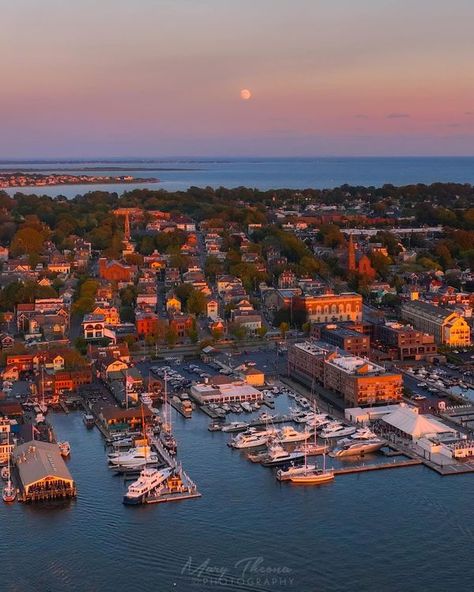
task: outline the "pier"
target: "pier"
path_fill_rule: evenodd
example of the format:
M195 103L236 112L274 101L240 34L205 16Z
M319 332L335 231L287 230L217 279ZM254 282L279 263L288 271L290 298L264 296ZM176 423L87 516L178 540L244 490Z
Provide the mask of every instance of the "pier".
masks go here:
M423 464L421 459L406 458L402 460L394 460L393 462L374 464L353 466L349 467L334 469L334 474L339 475L357 473L367 472L372 471L406 467L415 466Z

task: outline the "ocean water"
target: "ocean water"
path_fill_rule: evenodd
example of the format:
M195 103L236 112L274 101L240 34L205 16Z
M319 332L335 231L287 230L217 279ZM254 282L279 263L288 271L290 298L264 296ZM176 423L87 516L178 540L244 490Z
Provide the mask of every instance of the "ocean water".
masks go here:
M207 431L208 418L197 412L190 421L175 415L174 425L185 470L197 483L203 497L195 500L137 507L122 506L123 480L107 470L103 441L97 430L87 431L79 413L49 415L59 438L71 441L70 469L77 482L79 495L76 501L47 505L0 504L2 571L0 589L6 592L115 592L134 589L143 592L202 592L211 590L238 592L345 592L349 590L376 592L468 590L472 588L474 534L473 476L441 477L422 466L337 477L332 484L312 488L277 483L271 470L252 463L226 445L228 435Z
M379 186L389 182L396 185L441 182L474 183L474 157L418 158L413 157L395 158L333 158L244 159L177 159L110 161L84 161L42 162L38 161L0 162L0 170L35 170L47 172L59 172L113 175L129 174L139 178L159 178L159 183L142 183L138 187L160 188L168 190L184 190L191 186L233 187L246 186L262 189L285 188L299 189L310 188L328 188L345 184L371 186ZM84 185L42 188L23 188L21 192L71 197L90 190L99 189L121 193L135 185L111 184L107 185ZM18 189L10 189L9 193L15 193Z

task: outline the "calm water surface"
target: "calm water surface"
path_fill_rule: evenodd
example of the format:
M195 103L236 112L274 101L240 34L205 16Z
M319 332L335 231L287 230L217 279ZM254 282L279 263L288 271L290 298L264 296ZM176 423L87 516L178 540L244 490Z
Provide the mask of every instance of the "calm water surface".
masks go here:
M474 572L472 557L474 549L474 506L472 502L474 476L440 477L422 466L338 477L334 483L314 489L277 483L271 471L247 461L242 454L225 446L228 435L207 432L208 418L197 412L191 421L175 416L175 428L185 469L197 483L203 497L196 500L131 508L122 505L123 481L107 469L102 438L97 430L86 431L79 413L50 415L59 439L68 439L73 447L69 467L78 484L79 496L75 502L54 506L0 505L2 571L0 589L11 592L107 591L138 590L146 592L223 590L240 591L344 591L349 590L398 592L426 590L444 592L448 589L471 589ZM205 568L228 574L217 583L206 575ZM268 578L255 573L254 564L271 572ZM287 404L279 397L277 406Z
M261 159L197 160L116 161L112 164L99 161L74 163L57 162L39 163L35 162L5 163L0 162L0 169L16 170L35 169L47 172L63 171L73 174L121 175L128 174L140 178L160 178L159 184L140 184L139 187L160 188L170 190L183 190L192 185L198 186L227 187L248 186L262 189L283 188L321 188L334 187L346 183L353 185L378 186L388 183L399 185L414 183L452 182L474 183L474 157L418 158L327 158ZM78 194L97 189L120 192L132 189L134 185L91 185L42 188L22 188L22 192L72 197ZM102 167L99 171L78 171L88 167ZM111 170L112 167L125 167L126 171ZM15 193L18 189L11 189L9 193Z

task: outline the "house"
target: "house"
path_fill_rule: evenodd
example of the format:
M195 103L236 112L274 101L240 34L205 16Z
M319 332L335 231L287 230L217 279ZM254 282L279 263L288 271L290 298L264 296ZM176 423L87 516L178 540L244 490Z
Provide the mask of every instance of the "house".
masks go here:
M143 338L147 336L154 336L158 335L160 326L160 320L157 314L152 312L147 312L137 311L136 314L136 318L135 323L136 327L136 331L139 338Z
M3 351L8 350L12 348L15 342L14 338L10 335L7 333L1 333L0 336L0 349Z
M209 300L208 298L206 305L206 309L207 317L212 320L216 321L219 317L219 306L218 301L214 298L210 298Z
M102 303L95 306L92 311L91 315L103 315L105 324L115 325L120 323L120 315L118 309L114 306L107 303Z
M167 312L171 311L175 311L180 312L182 307L182 305L180 299L175 296L174 294L170 294L166 299L166 310Z
M188 332L192 329L194 322L194 317L188 314L182 313L172 312L169 316L169 326L177 335L179 339L185 338Z
M240 375L245 382L250 385L256 387L260 387L264 386L265 382L265 376L264 372L255 367L250 367L241 371Z
M91 314L86 314L82 322L83 333L85 340L101 339L104 337L105 321L105 317L101 314L97 315Z
M99 277L111 281L119 281L130 283L133 279L136 272L136 268L132 266L125 264L115 260L110 261L105 258L99 258L98 265Z

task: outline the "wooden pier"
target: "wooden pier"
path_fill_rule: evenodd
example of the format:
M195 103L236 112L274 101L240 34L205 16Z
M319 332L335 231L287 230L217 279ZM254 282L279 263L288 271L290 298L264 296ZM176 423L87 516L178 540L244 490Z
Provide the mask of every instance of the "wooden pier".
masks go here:
M407 467L419 465L423 464L422 459L411 459L411 458L392 462L366 465L361 465L334 469L334 474L339 475L357 473L367 472L372 471Z

